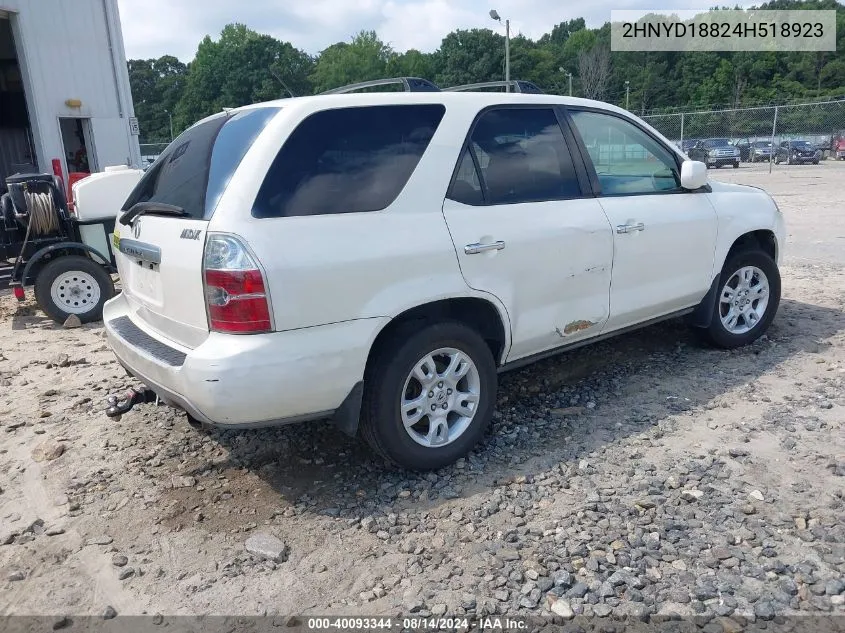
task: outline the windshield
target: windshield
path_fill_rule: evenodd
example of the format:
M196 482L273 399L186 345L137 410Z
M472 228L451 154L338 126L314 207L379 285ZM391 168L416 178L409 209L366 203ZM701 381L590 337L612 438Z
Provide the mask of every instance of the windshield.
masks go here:
M139 202L156 202L176 207L195 219L210 219L225 188L247 151L268 122L281 109L277 107L261 107L232 113L221 113L193 126L178 136L147 170L126 201L122 209L126 211Z
M802 148L811 148L812 146L806 141L792 141L792 146Z
M704 141L704 145L709 148L726 146L730 145L727 139L709 139Z

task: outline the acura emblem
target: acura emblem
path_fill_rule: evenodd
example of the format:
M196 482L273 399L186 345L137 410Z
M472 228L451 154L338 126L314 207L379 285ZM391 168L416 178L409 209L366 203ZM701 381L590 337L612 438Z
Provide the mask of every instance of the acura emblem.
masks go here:
M140 220L136 220L136 221L133 225L133 235L135 238L139 238L140 234Z

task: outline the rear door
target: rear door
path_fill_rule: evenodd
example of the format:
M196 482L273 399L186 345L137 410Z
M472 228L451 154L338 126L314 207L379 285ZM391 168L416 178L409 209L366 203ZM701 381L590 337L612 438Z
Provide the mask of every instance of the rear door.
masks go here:
M553 106L535 107L499 107L480 113L466 144L442 209L457 252L463 276L470 287L495 295L506 305L512 328L512 347L507 360L514 360L596 334L607 319L613 244L609 223L596 198L582 193L588 185L583 165L575 163Z
M203 259L206 228L226 185L255 138L280 108L260 107L210 117L190 128L174 140L150 168L130 195L123 207L126 218L119 218L115 230L115 245L120 253L116 256L124 294L134 310L132 318L165 337L187 347L198 346L209 335L203 279ZM125 219L133 215L132 208L139 203L150 203L146 211L124 225Z

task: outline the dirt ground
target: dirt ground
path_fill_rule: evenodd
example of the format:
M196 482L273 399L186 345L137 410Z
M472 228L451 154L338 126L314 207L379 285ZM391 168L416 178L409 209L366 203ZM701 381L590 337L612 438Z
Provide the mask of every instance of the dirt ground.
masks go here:
M750 166L712 171L713 178L765 187L775 198L787 218L782 305L768 335L749 348L728 352L704 348L682 323L673 321L584 348L503 376L495 424L480 447L457 465L425 476L388 469L361 444L324 423L239 433L195 431L171 409L149 405L137 408L115 423L104 416L105 396L131 385L106 346L101 325L66 330L54 325L30 304L19 306L6 290L0 298L0 614L102 615L109 607L119 614L436 614L629 614L667 614L770 619L779 613L845 613L845 271L844 163L827 161L817 166ZM276 561L246 551L247 538L257 535L281 540Z

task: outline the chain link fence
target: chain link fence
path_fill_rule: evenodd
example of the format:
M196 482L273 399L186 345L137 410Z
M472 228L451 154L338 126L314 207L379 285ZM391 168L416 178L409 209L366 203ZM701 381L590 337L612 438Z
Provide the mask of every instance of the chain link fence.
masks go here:
M142 167L146 167L152 164L155 160L164 150L169 145L168 141L163 143L140 143L140 150L142 162Z
M835 101L794 103L781 105L728 109L646 114L642 118L686 152L696 141L715 138L728 139L731 144L740 148L742 161L768 160L771 152L759 151L755 154L754 150L766 147L765 143L774 143L775 148L785 141L806 141L821 152L821 160L837 158L837 148L845 152L845 99Z

